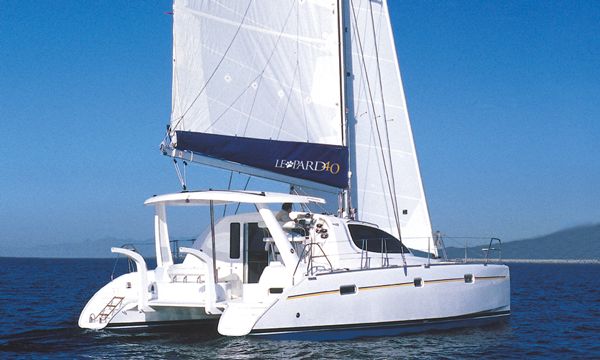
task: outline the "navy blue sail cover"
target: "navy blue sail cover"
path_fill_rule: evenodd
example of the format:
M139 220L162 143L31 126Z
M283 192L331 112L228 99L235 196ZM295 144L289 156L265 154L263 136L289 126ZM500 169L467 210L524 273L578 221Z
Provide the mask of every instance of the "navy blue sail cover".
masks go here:
M174 147L179 150L185 150L214 158L225 160L277 173L339 188L346 188L348 184L348 148L343 146L298 142L260 139L183 131L176 131L177 142Z

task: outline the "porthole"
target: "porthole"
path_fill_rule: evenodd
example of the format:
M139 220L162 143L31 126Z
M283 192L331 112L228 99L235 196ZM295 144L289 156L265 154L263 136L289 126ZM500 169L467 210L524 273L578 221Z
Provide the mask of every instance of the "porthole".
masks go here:
M343 285L345 286L340 286L339 292L340 290L340 295L347 295L356 293L356 286L354 285Z
M421 287L423 286L423 282L422 278L414 278L414 286L417 287Z

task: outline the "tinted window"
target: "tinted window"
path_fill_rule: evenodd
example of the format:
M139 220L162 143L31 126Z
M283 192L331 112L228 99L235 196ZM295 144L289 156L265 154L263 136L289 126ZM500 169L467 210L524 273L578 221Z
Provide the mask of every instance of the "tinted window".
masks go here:
M348 225L354 244L359 248L372 252L403 253L409 253L408 249L404 246L401 243L398 239L384 231L383 230L368 226L355 224Z
M231 223L230 226L230 258L233 259L239 259L240 257L240 223Z

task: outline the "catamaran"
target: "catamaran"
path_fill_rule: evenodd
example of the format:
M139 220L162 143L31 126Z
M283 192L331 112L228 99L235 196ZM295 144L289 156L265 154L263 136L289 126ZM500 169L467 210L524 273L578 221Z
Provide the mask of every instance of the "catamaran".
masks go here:
M155 233L156 269L149 270L143 257L132 249L112 248L136 262L137 271L115 278L92 297L81 313L78 326L92 329L200 323L216 324L219 334L231 336L258 335L278 338L335 339L387 335L494 321L510 315L510 276L508 267L497 264L464 264L439 259L439 245L432 231L406 104L386 0L266 0L214 1L175 0L173 7L173 78L172 116L160 149L164 155L194 163L290 184L290 193L237 190L187 191L185 177L180 176L184 191L151 197L144 204L155 207ZM166 208L180 206L207 206L210 210L210 225L191 246L178 249L187 256L181 264L173 261ZM314 190L338 194L338 211L331 214L313 210L325 202ZM231 214L217 218L215 209L229 205L251 204L257 211ZM294 204L286 222L279 221L273 211L283 204Z

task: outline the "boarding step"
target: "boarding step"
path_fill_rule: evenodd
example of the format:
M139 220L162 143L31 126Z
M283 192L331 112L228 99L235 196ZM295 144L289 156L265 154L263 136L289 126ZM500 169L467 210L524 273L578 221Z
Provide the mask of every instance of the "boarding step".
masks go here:
M221 335L230 336L244 336L250 333L256 323L269 308L273 303L273 301L266 301L264 302L255 302L251 303L241 302L230 302L228 306L221 316L218 326L218 331Z
M98 315L90 314L90 322L94 322L98 321L100 323L105 323L111 316L121 305L123 303L124 297L118 296L114 296L105 306Z

